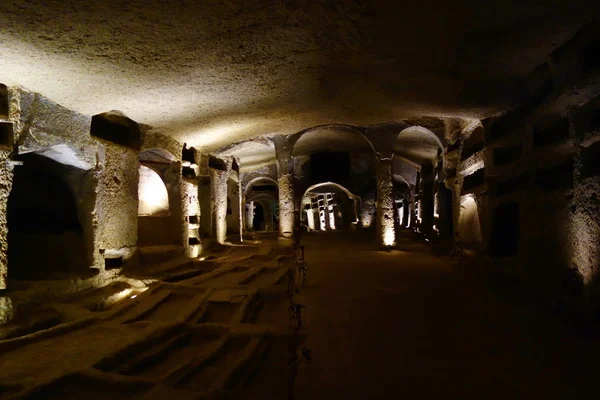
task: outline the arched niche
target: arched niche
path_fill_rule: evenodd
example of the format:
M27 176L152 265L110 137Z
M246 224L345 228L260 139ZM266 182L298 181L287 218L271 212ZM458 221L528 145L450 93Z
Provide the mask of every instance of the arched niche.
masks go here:
M151 217L161 217L169 215L169 195L166 187L162 179L159 174L150 168L140 164L139 171L138 195L139 199L138 216Z
M468 195L461 198L460 211L457 230L459 234L465 249L476 250L481 249L482 240L481 229L477 204L475 200L472 196Z
M277 221L278 201L274 196L264 193L259 193L248 198L246 204L246 227L248 230L272 232L276 231L278 226Z

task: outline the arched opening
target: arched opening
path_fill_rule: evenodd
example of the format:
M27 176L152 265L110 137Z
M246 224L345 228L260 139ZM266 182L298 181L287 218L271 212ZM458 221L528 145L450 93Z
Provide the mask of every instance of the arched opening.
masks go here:
M461 201L458 225L458 233L465 249L473 250L477 250L480 248L482 240L477 204L475 200L472 196L466 195Z
M181 243L181 235L180 182L181 178L180 165L171 153L163 149L153 148L142 151L139 156L138 209L138 244L142 246L161 245L175 245Z
M246 230L272 232L277 230L278 222L278 184L274 179L267 177L259 177L253 179L246 184L245 192L246 206L245 204L246 216Z
M415 212L415 224L417 229L427 234L439 232L440 225L444 225L446 231L450 231L446 228L451 218L451 208L447 207L449 197L445 190L443 179L443 145L439 138L430 130L420 126L412 126L401 131L398 135L394 145L394 157L404 161L401 165L403 171L393 171L394 175L399 174L406 176L414 176L415 194L413 201L413 208ZM411 168L415 173L408 173ZM440 203L440 198L443 198L443 203ZM394 163L395 168L400 164Z
M316 127L302 133L293 148L292 154L295 158L294 172L296 176L303 176L307 186L321 182L334 182L349 188L353 192L363 195L368 188L370 180L375 174L375 153L372 145L363 135L360 131L353 127L342 125Z
M263 207L260 202L261 201L254 201L256 202L252 202L254 206L254 212L252 226L252 230L257 231L259 231L264 230L265 222L265 212Z
M41 280L66 278L73 276L81 277L91 273L84 231L79 218L78 204L68 182L69 177L75 177L81 171L58 163L47 158L34 154L27 154L19 157L24 164L15 168L12 188L7 203L8 243L8 261L9 279Z
M138 195L139 199L138 216L160 217L169 215L169 199L167 189L159 174L150 168L143 165L141 165L139 169L139 174Z
M508 257L517 255L520 237L520 223L519 206L517 202L511 201L500 204L497 206L493 215L492 227L489 250L490 255L497 257Z
M303 195L301 205L302 205L301 222L304 227L310 231L324 231L346 229L358 224L359 220L359 212L361 199L342 186L332 182L325 182L311 186L307 189Z

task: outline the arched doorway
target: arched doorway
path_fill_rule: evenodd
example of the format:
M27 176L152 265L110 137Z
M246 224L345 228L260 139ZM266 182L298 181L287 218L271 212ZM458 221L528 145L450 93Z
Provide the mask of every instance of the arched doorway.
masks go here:
M15 168L12 187L7 206L9 279L20 279L35 280L56 279L91 274L89 256L82 225L79 218L78 205L72 190L64 179L76 175L81 170L60 164L43 156L32 154L18 156L23 161L23 165Z
M276 181L269 177L257 177L247 183L244 191L246 218L246 229L248 230L272 232L277 230L278 222L278 185Z
M179 245L181 241L181 212L180 185L181 177L180 164L171 153L163 149L151 148L141 152L139 157L138 208L138 244L142 246L163 245Z
M324 182L309 187L305 192L302 198L302 205L301 222L306 229L310 231L322 231L343 229L347 229L359 223L360 197L355 195L343 186L333 182Z

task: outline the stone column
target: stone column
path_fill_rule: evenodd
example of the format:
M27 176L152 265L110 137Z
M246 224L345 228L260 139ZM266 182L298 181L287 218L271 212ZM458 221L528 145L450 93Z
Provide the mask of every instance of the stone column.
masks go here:
M286 137L282 136L278 136L274 138L276 154L277 167L279 191L279 236L285 238L291 238L293 234L296 223L294 214L295 208L294 180L293 167L292 145Z
M221 244L225 243L227 232L227 206L228 184L228 180L231 167L231 160L225 163L226 165L225 169L220 169L210 168L211 184L211 216L212 218L211 235L217 242Z
M394 246L396 241L394 214L393 184L392 169L392 154L382 154L378 153L376 161L377 187L377 241L380 247L384 248Z
M243 190L243 184L242 186L243 176L241 172L238 175L238 194L239 196L238 201L239 223L239 229L240 241L243 242L243 237L245 218L245 198Z
M122 263L137 263L138 206L139 152L140 151L104 141L105 160L98 170L98 181L94 223L97 228L97 244L101 259L107 264L107 259L120 259Z
M422 189L421 204L421 226L420 231L428 235L432 233L433 227L434 201L434 171L432 166L428 165L422 167L421 172Z

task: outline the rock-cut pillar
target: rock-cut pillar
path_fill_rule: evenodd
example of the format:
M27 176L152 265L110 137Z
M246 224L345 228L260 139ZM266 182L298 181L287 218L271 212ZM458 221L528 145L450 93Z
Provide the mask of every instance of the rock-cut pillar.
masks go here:
M392 175L392 154L386 155L377 154L376 164L377 184L377 237L377 241L380 247L384 248L394 246L396 242L394 211L393 186Z
M218 243L222 244L226 242L227 228L227 206L228 184L229 175L231 167L231 162L228 162L225 169L210 168L211 184L211 202L212 224L211 230L212 236Z
M289 139L283 136L275 137L275 144L279 191L279 236L285 238L291 238L294 232L296 220L294 212L295 208L294 179L292 149L293 145Z

